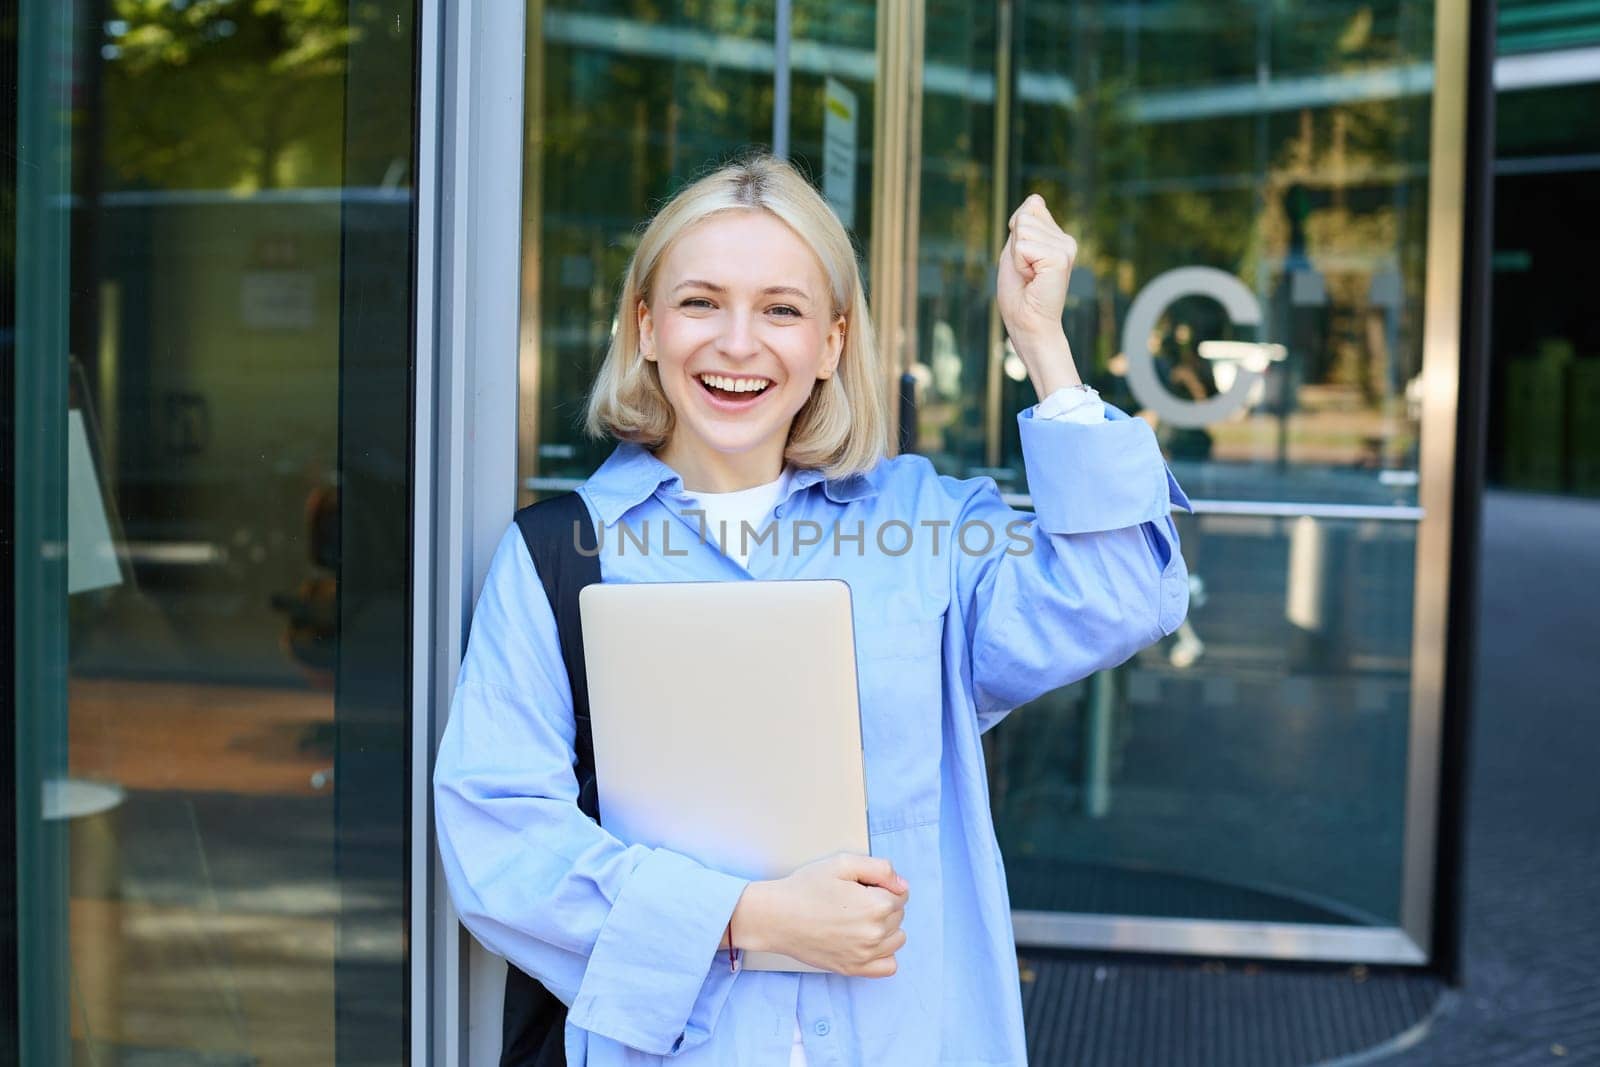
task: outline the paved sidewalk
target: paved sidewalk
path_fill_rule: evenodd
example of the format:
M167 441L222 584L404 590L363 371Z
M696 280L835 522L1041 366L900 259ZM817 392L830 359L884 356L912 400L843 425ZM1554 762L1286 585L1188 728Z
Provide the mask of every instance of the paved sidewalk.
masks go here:
M1464 986L1443 1010L1419 1045L1383 1063L1413 1067L1513 1067L1536 1064L1600 1064L1600 503L1495 492L1486 499L1477 695L1469 795Z

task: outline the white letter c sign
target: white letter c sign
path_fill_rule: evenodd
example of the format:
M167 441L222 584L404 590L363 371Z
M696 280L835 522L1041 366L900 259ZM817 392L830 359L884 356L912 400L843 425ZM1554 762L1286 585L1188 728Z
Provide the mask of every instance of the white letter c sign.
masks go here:
M1137 294L1125 320L1121 347L1127 358L1128 385L1136 398L1165 421L1177 426L1202 427L1222 420L1243 407L1262 373L1241 365L1228 392L1198 401L1179 398L1167 390L1159 379L1149 341L1162 314L1179 299L1197 294L1219 301L1235 326L1260 326L1261 308L1254 293L1233 275L1214 268L1193 266L1170 270L1154 278Z

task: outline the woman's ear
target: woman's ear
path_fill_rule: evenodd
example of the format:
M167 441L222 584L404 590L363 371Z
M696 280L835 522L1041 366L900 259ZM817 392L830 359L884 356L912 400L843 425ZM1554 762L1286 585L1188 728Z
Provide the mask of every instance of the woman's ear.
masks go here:
M847 325L845 317L840 315L832 325L825 339L825 354L816 376L820 379L826 379L833 376L841 357L846 335Z
M641 357L648 361L655 361L653 332L653 320L647 303L644 299L640 299L637 308L637 324Z

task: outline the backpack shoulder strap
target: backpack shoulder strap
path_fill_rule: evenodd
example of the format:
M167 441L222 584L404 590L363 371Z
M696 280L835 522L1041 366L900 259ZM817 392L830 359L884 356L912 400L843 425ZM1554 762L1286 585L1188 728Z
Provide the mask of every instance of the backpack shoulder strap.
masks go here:
M579 806L590 818L599 819L579 598L582 588L602 580L596 532L585 502L577 492L565 492L516 511L515 521L537 569L556 621L558 636L572 694L576 727L576 775L580 789Z

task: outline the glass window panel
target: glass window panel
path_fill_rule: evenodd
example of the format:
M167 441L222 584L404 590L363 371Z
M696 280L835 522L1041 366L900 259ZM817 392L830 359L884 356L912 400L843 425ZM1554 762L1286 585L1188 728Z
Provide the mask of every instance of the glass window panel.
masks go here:
M1500 54L1523 54L1588 47L1600 42L1600 6L1592 0L1574 0L1570 2L1552 2L1548 0L1499 0L1496 13L1497 21L1496 46Z
M996 813L1016 908L1167 917L1392 925L1398 922L1408 733L1420 365L1433 6L1398 1L1384 4L929 4L916 282L920 412L916 446L948 474L992 476L1004 491L1026 494L1015 413L1037 399L992 319L993 268L1004 219L1029 192L1039 192L1081 245L1064 319L1080 372L1111 402L1148 420L1191 498L1264 514L1205 514L1182 522L1196 601L1187 627L1124 666L1022 708L989 736ZM1178 268L1206 268L1202 286L1171 294L1141 326L1133 320L1141 296ZM1378 508L1374 521L1276 517L1282 506ZM1185 405L1222 398L1233 410L1196 419ZM954 95L940 85L986 85ZM1329 849L1358 861L1332 864Z
M824 177L830 157L824 139L830 81L844 89L837 101L846 111L836 110L834 132L851 149L840 154L847 164L853 154L851 173L838 179L851 190L848 210L840 214L854 240L863 277L867 275L872 216L873 117L876 109L876 13L873 3L832 0L793 0L791 16L789 158L827 193Z
M1010 717L990 735L991 792L1014 908L1181 918L1375 925L1397 925L1409 714L1411 598L1416 529L1412 523L1201 515L1180 522L1186 562L1206 580L1183 630L1120 667L1052 694Z
M530 66L528 78L541 80L543 138L529 149L545 159L540 199L527 207L536 220L540 256L523 285L537 286L540 317L536 350L522 356L537 363L539 439L535 456L522 456L518 469L545 478L585 478L611 448L581 431L588 389L608 345L617 294L639 223L659 201L717 160L748 144L771 140L773 84L772 14L732 5L684 3L657 10L619 3L599 13L589 4L550 4L542 14L542 66ZM741 62L724 62L728 49L736 49Z
M18 764L21 959L32 980L21 991L24 1063L395 1064L406 1055L407 700L415 37L411 4L26 3L18 123L47 148L16 199L19 324L13 415L18 448L19 569L30 576L17 597Z
M612 449L611 442L592 440L581 430L588 390L607 348L618 289L641 224L674 191L737 152L772 144L776 48L773 4L680 3L662 7L637 4L550 4L542 11L530 57L528 98L543 103L528 119L534 132L527 150L542 177L537 196L529 203L523 285L537 293L537 326L522 353L524 375L538 384L522 401L536 407L537 441L519 459L524 494L590 474ZM855 96L854 230L864 263L870 226L875 13L871 4L796 0L791 11L790 131L791 157L820 185L824 169L823 120L828 81L834 80Z
M992 5L943 0L929 5L924 63L921 158L915 162L919 175L916 276L918 357L909 369L918 381L919 405L915 449L929 456L941 470L963 470L991 463L987 442L989 356L995 340L991 311L996 224L994 203L996 16Z
M1600 174L1600 81L1589 81L1499 92L1496 97L1496 155L1492 322L1488 434L1489 478L1502 485L1520 489L1600 496L1600 326L1589 309L1587 247L1574 228ZM1541 5L1502 5L1499 46L1515 45L1510 29L1532 24L1513 15L1539 16L1549 10ZM1567 27L1600 39L1600 5L1581 5L1571 11Z

